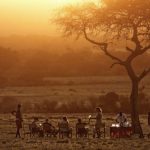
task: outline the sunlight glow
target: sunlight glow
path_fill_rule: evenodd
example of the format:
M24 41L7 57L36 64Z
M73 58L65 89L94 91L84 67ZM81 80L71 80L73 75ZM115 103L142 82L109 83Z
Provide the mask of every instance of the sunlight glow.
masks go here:
M59 7L61 7L68 4L80 4L86 2L85 0L53 0L53 2L52 2L54 6Z
M97 1L95 0L0 0L0 10L1 10L0 14L1 26L0 31L0 35L22 34L49 34L47 35L55 34L55 27L52 26L49 21L51 16L53 15L54 10L55 10L60 7L62 7L66 5L79 5L88 2L93 1Z
M57 4L58 4L62 5L60 4L64 5L68 3L73 3L79 1L81 2L81 0L55 0L56 5Z
M50 2L54 4L53 5L57 7L61 7L65 5L72 4L76 5L77 4L82 4L88 2L93 2L98 4L100 0L54 0Z

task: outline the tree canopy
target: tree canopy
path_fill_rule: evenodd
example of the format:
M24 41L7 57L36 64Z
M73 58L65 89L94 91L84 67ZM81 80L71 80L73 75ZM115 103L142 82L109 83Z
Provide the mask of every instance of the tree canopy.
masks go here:
M132 62L137 56L141 55L150 49L150 10L149 3L150 5L150 0L145 1L141 0L102 0L98 5L94 3L85 3L84 5L76 6L67 6L58 11L58 15L55 20L56 23L59 24L65 36L76 35L78 39L78 37L83 36L90 42L99 46L104 53L108 56L115 60L114 64L112 66L117 65L115 64L126 65ZM129 55L125 58L123 60L112 54L112 46L122 40L126 40L125 50L129 52ZM150 68L146 68L139 76L139 81L146 75L150 72ZM119 50L117 47L115 50Z

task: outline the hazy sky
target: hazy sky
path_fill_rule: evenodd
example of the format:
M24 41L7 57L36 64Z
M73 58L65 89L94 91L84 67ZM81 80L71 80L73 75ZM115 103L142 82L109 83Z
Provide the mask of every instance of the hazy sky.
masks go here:
M84 1L85 2L87 0L0 0L0 36L5 36L15 34L25 34L23 35L32 34L43 34L54 35L56 32L56 30L51 26L50 19L53 10L65 4L70 3L82 2Z

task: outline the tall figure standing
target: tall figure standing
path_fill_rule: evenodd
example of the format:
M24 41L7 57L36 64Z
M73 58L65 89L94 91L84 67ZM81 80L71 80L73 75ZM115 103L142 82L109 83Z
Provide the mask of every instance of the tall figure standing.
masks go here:
M18 104L17 109L17 111L14 111L13 114L15 115L16 119L16 139L17 137L21 138L20 131L21 127L22 129L22 124L23 118L22 120L21 106L22 105Z
M100 136L101 129L102 123L102 117L103 117L102 113L102 109L99 107L97 107L96 110L96 116L95 120L96 118L95 128L97 135L98 139Z
M94 138L96 133L97 134L97 138L100 138L101 137L101 133L102 121L103 116L102 111L103 110L99 107L97 107L96 110L96 116L95 117L91 117L91 114L89 117L89 123L91 119L95 119L96 120L95 125L93 132L94 133L93 136Z

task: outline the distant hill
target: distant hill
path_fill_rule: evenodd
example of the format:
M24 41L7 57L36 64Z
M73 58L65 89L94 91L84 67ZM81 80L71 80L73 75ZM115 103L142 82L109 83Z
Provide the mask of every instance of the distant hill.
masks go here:
M34 50L39 50L43 49L55 52L59 52L60 53L66 51L66 49L72 48L75 49L82 49L86 47L93 47L92 45L83 39L78 40L71 38L65 38L57 36L53 36L39 35L29 35L25 36L14 35L7 37L0 37L0 46L7 48L9 48L17 50L29 50L27 49Z
M68 38L55 37L45 36L14 36L7 37L1 37L0 40L0 86L11 85L42 85L46 83L43 79L51 77L72 77L79 76L77 77L92 76L103 76L108 75L106 76L119 75L127 75L125 69L120 66L117 66L111 69L110 68L112 61L109 57L105 56L101 51L97 49L86 41L82 39L78 41L74 39ZM146 53L146 54L139 56L133 64L137 73L141 73L145 67L149 67L150 61L150 54ZM128 55L128 52L122 51L122 47L117 47L111 52L115 55L123 59Z

